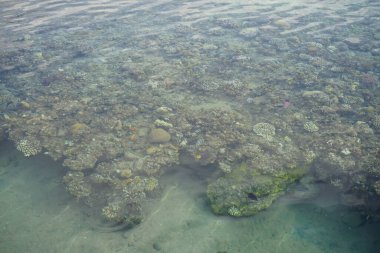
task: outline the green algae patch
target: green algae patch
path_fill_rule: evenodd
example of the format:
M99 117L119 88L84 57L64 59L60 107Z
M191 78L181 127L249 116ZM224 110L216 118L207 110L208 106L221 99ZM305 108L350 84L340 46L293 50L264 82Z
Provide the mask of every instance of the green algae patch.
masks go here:
M236 165L236 167L231 173L219 178L208 185L207 193L210 203L212 211L216 214L221 215L228 215L237 217L242 216L251 216L269 207L285 190L287 186L303 176L307 172L306 168L296 167L291 167L281 170L281 172L270 174L265 174L259 170L252 166L248 166L245 162Z

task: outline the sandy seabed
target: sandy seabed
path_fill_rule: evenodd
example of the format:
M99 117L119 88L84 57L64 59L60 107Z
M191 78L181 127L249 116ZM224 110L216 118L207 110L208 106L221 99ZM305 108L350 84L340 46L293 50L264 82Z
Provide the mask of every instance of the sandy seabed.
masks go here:
M0 150L0 252L57 253L70 252L137 252L181 252L185 253L196 252L212 253L223 252L282 252L307 252L311 253L324 252L346 253L355 252L379 252L380 246L378 235L380 228L379 224L367 224L355 226L360 223L358 214L339 205L337 200L329 194L323 194L317 199L305 203L301 203L284 197L269 209L253 217L237 219L216 216L211 213L205 200L205 182L199 179L200 175L190 174L187 168L176 168L162 179L167 185L160 199L153 203L149 203L149 212L142 224L131 230L107 233L98 227L99 221L84 211L80 205L68 195L61 181L65 169L45 156L25 158L8 143L2 143Z

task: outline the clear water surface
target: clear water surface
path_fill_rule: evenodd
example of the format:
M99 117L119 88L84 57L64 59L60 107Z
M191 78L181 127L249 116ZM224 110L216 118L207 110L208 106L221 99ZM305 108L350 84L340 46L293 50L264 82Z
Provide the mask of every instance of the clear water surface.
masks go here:
M200 253L275 253L298 252L371 253L380 252L379 196L380 192L379 152L380 112L379 102L380 5L378 1L295 0L247 1L223 0L91 1L44 1L2 0L0 4L0 104L2 141L0 145L0 252L57 252ZM251 126L261 122L269 122L276 127L276 137L260 134L251 138L269 138L258 142L264 151L273 149L273 155L295 148L310 156L313 161L305 178L287 186L283 193L269 208L251 217L218 216L212 213L206 194L208 185L213 178L216 163L220 162L207 147L207 141L219 142L203 129L185 128L180 135L177 128L162 125L169 122L180 124L183 116L200 110L200 114L215 109L242 113L241 122L250 122ZM86 190L68 181L71 173L85 178L81 187L99 174L104 173L100 166L111 158L118 162L141 152L149 155L158 153L156 163L170 168L149 173L150 182L160 182L160 191L142 203L143 222L131 229L118 229L102 221L101 214L113 195L101 186L96 190L108 198L99 202L86 200ZM147 133L153 125L169 129L173 146L147 144L143 140L150 137ZM176 164L170 161L172 146L180 147L201 161ZM217 126L209 125L210 133L221 133L228 125ZM245 157L229 151L236 143L228 143L226 157ZM194 115L198 120L189 124L201 124L202 116ZM131 150L131 154L120 155L119 150ZM272 146L272 138L280 138L277 144ZM209 144L210 149L220 144Z

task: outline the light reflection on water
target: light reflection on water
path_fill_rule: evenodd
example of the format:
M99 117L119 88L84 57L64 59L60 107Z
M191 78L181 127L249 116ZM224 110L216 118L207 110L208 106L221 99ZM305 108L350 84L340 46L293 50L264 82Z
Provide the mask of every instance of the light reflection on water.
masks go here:
M72 159L64 165L75 167L76 152L91 153L98 139L106 147L88 167L95 167L110 158L119 159L122 148L132 149L131 155L158 152L141 140L156 119L177 123L175 112L215 108L239 112L245 117L237 124L268 122L276 126L277 145L258 140L261 150L282 155L295 146L317 161L311 168L312 182L321 182L316 194L309 198L299 197L301 190L294 186L269 209L250 218L234 219L211 214L205 192L209 178L200 178L183 168L176 173L163 175L160 182L164 188L162 196L146 206L143 223L128 232L101 233L96 226L99 211L72 202L59 181L68 170L44 158L38 157L27 160L6 144L2 150L2 170L0 174L0 189L2 236L0 240L0 250L24 252L179 252L376 252L380 245L376 234L379 228L374 217L361 215L354 207L374 202L373 210L378 211L378 197L351 193L362 186L373 195L375 182L380 177L375 169L368 175L354 169L376 167L380 122L378 107L379 70L378 57L380 53L377 5L374 1L271 1L263 3L259 1L105 1L1 1L0 6L0 42L1 48L0 73L2 129L17 144L18 136L39 134L44 152L60 162L63 155ZM214 157L212 151L201 149L219 132L196 126L199 122L194 121L186 133L171 132L174 145L186 149L205 163ZM246 155L229 152L237 144L229 142L226 155L241 159ZM57 171L42 170L40 175L34 174L46 163ZM157 114L157 105L168 108L169 114ZM49 251L50 242L61 238L53 251ZM53 197L44 199L45 192L52 190ZM106 193L108 204L113 194Z

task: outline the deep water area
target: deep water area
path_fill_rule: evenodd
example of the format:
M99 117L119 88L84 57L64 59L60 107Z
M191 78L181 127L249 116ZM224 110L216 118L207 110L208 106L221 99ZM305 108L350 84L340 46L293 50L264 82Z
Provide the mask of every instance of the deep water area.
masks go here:
M280 252L380 252L380 2L375 0L134 0L2 0L0 7L0 252L166 252L228 253L235 252L275 253Z

